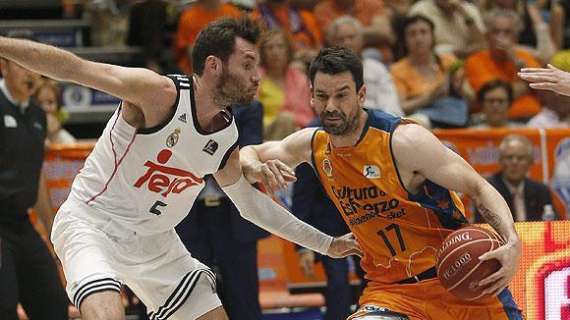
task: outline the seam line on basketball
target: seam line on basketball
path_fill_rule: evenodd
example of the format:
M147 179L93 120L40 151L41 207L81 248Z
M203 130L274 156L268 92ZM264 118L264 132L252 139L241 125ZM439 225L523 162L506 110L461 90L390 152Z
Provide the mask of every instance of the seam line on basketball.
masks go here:
M480 239L468 242L461 245L454 249L450 252L438 263L437 274L439 274L440 268L448 258L450 256L457 251L468 245L476 243L489 241L490 242L497 241L493 239L489 237L490 238L484 239Z
M453 290L467 279L471 274L477 270L479 266L483 263L483 261L479 261L479 263L466 274L463 278L458 281L451 287L447 289L450 293ZM496 240L490 239L489 240L492 245L490 249L488 250L493 250L495 249L493 241L494 242ZM475 241L471 242L467 244L475 243ZM480 240L484 240L486 239L484 239L476 240L479 242Z

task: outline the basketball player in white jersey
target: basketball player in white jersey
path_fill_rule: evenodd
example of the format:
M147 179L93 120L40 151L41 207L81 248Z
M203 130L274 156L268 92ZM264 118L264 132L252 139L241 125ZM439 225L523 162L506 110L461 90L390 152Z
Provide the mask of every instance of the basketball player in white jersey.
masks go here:
M203 185L203 176L212 173L245 218L284 238L333 257L339 257L360 252L357 244L350 235L334 239L303 223L250 185L242 175L237 144L238 133L229 106L234 103L249 103L255 95L259 81L257 67L259 59L255 44L259 33L257 26L245 20L223 20L210 24L199 35L194 45L192 55L194 76L161 76L147 69L127 68L84 60L64 50L30 41L0 37L0 55L31 70L55 79L82 84L121 98L122 102L110 120L83 168L74 180L69 198L62 206L56 216L51 237L56 252L63 264L69 297L80 310L83 319L125 319L119 292L121 284L127 284L146 305L153 320L176 319L228 319L214 290L215 278L212 272L188 253L173 229L189 211ZM259 178L281 176L270 173L284 168L278 161L259 170ZM272 188L285 182L269 179Z

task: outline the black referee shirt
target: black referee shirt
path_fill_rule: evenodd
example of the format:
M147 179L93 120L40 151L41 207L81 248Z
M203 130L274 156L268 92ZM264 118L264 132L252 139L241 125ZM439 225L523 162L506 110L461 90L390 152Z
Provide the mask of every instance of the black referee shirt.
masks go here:
M37 199L39 179L44 155L44 143L47 133L46 116L43 110L31 101L24 110L10 102L1 89L0 92L0 223L18 221L27 218L27 210L35 205Z

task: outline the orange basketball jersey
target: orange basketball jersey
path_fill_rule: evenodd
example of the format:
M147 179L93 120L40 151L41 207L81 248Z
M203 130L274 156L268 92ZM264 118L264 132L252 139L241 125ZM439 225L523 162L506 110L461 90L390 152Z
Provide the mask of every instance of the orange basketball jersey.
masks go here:
M340 212L349 227L358 240L364 252L362 266L369 280L382 283L395 283L419 274L435 266L435 254L443 240L449 233L467 223L465 218L463 205L456 194L428 180L418 194L410 194L403 186L392 154L391 145L392 133L398 125L405 125L411 122L381 112L369 110L367 123L360 139L354 147L333 148L329 136L322 128L315 131L312 141L313 165L325 190Z

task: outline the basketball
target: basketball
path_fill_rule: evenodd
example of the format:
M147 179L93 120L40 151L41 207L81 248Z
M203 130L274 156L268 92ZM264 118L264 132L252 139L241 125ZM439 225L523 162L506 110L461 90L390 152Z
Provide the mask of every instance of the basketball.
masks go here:
M449 292L463 300L475 300L483 297L482 292L484 288L477 287L478 282L486 278L500 269L500 263L496 260L480 261L479 257L487 252L497 249L503 243L495 232L482 228L474 226L467 226L452 233L445 239L437 253L437 260L436 264L438 277L441 283Z

